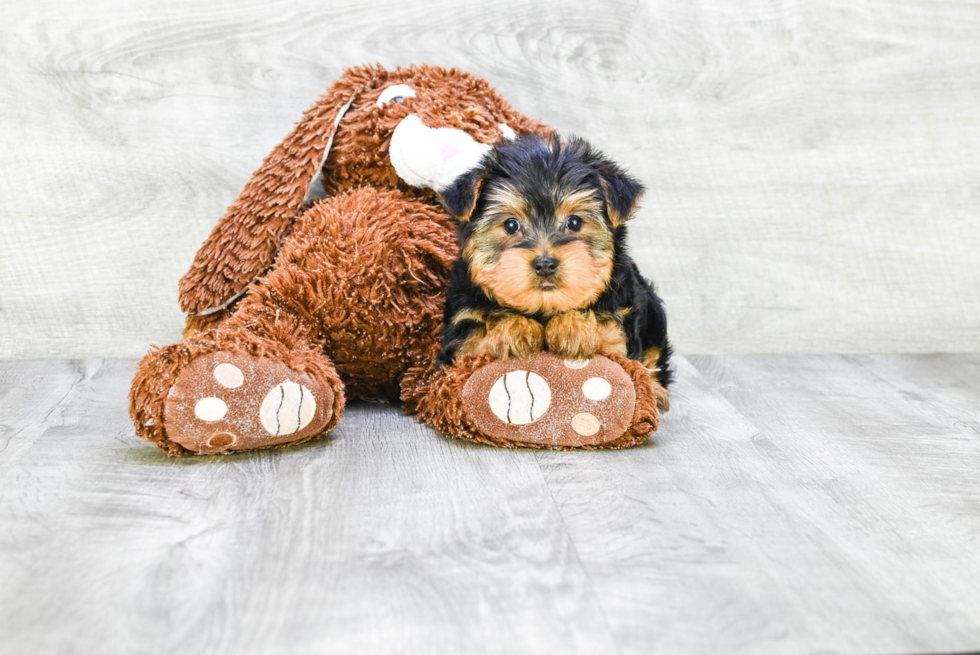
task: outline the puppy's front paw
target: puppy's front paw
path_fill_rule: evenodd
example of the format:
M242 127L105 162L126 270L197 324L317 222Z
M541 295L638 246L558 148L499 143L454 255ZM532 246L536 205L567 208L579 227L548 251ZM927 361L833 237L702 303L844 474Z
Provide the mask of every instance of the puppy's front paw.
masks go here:
M600 332L598 322L593 312L571 311L558 314L549 320L545 332L545 338L549 351L568 359L581 360L591 359L597 352L600 345Z
M488 330L486 335L481 341L477 350L499 359L518 358L526 358L543 347L545 331L543 326L537 321L518 315L508 315L495 322Z

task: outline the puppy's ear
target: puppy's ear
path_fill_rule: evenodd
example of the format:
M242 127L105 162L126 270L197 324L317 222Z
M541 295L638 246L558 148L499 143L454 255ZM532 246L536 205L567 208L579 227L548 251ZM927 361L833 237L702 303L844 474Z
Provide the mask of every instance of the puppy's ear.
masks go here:
M631 218L636 209L645 189L641 183L612 162L604 158L600 158L596 165L599 175L600 186L606 203L607 214L613 226L618 228Z
M478 167L462 175L440 193L440 198L447 211L461 223L468 222L472 215L480 195L486 174L486 170L482 167Z

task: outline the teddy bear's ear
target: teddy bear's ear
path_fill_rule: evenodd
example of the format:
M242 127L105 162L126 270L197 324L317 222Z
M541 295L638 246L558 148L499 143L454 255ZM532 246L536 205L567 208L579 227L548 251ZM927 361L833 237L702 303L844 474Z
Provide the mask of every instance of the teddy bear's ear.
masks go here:
M303 117L291 134L266 158L199 250L190 269L180 281L180 305L190 315L202 316L219 314L244 294L250 284L270 267L283 237L304 203L312 182L320 167L324 154L336 131L338 119L363 88L369 87L387 73L379 67L350 68Z
M460 222L469 222L478 202L486 174L486 168L478 167L462 175L440 193L440 198L444 206L450 214Z

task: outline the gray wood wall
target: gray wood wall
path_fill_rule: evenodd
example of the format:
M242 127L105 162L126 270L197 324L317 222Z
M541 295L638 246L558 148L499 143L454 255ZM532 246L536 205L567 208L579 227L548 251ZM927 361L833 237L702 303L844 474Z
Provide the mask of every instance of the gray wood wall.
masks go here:
M489 79L522 111L592 140L631 168L651 188L633 229L633 253L668 301L673 338L684 352L980 351L980 6L976 3L939 3L922 0L580 1L533 5L517 0L468 5L457 0L375 3L177 0L173 2L5 0L0 18L0 357L134 356L180 337L175 285L202 240L254 170L313 100L349 65L377 61L387 66L423 62L464 68Z

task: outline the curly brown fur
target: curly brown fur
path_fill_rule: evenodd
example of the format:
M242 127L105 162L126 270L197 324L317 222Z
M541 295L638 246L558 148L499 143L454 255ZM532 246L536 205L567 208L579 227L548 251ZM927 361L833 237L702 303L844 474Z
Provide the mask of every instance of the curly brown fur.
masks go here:
M241 304L232 320L243 328L267 330L286 316L295 316L309 340L330 356L351 397L398 399L400 378L436 340L442 321L442 304L450 270L457 251L450 218L434 206L405 196L401 191L362 187L316 204L301 217L293 233L283 245L275 267ZM398 220L398 216L412 216L411 220Z

